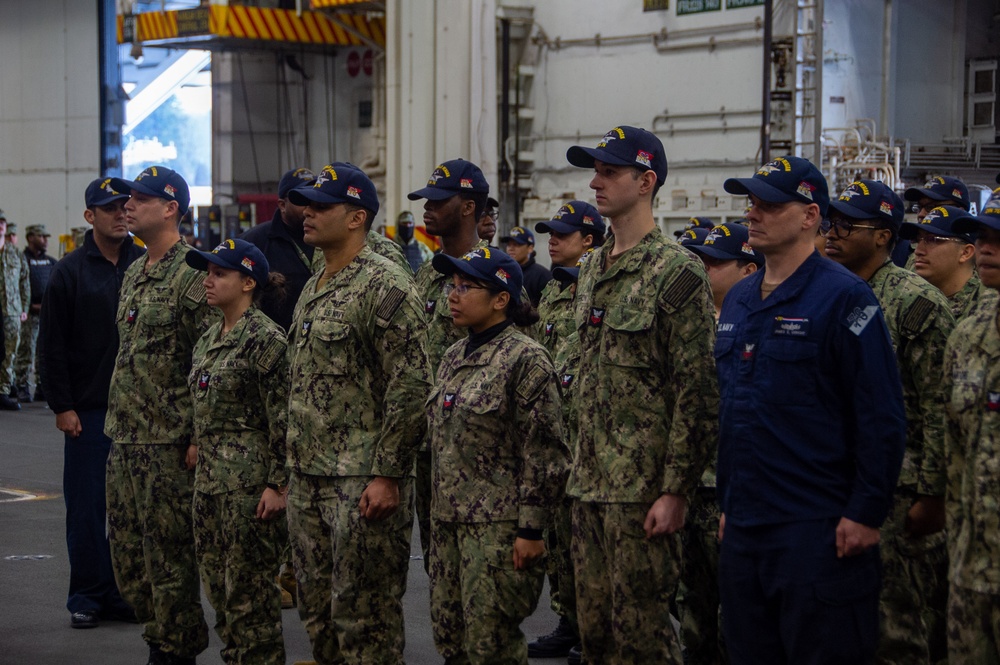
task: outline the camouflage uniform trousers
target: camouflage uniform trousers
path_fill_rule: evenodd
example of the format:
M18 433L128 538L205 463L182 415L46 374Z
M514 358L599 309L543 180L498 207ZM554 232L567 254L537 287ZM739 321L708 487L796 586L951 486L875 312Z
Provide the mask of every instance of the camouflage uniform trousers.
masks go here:
M377 522L367 521L359 515L359 500L370 479L365 477L335 478L293 474L288 497L288 523L298 586L299 613L311 641L314 658L319 665L373 665L402 663L405 639L402 601L408 572L412 523L412 481L408 478L400 480L400 507L387 519Z
M534 610L544 582L545 562L538 562L528 570L515 571L513 565L513 548L517 530L517 522L465 523L438 522L433 521L430 557L431 616L435 645L448 665L527 665L527 643L519 626Z
M415 499L414 506L419 530L419 534L425 572L429 573L429 552L431 540L431 525L430 510L432 491L431 477L432 473L432 461L430 449L422 447L417 451L415 467L414 492Z
M571 553L572 531L572 500L566 497L554 513L552 527L546 533L546 546L548 550L548 560L547 573L549 577L551 609L559 616L566 620L575 634L579 636L579 630L576 607L575 578Z
M578 617L584 658L589 662L605 665L682 665L680 641L671 620L670 605L676 593L680 572L682 549L680 534L664 535L647 541L642 527L650 504L605 504L575 501L573 507L573 540L572 551L576 580Z
M29 313L28 317L20 326L20 342L16 353L14 365L14 383L16 387L28 385L30 372L33 368L37 384L38 379L38 371L36 361L37 355L36 351L39 328L40 315Z
M18 351L21 334L21 322L19 316L3 316L5 357L0 365L0 388L5 394L14 384L14 364Z
M948 660L949 665L1000 665L1000 595L979 592L951 585L949 592L947 616Z
M224 662L245 665L285 665L285 656L281 619L281 594L273 582L280 563L279 554L283 545L288 542L287 522L283 514L267 521L256 518L256 511L262 490L258 488L246 488L218 494L195 492L193 504L195 541L201 578L208 597L216 613L215 629L224 644L221 654Z
M687 665L721 665L727 662L723 646L720 625L720 600L718 582L719 545L718 536L720 513L714 487L699 487L691 501L682 535L684 558L677 599L677 605L681 623L681 636Z
M151 645L181 657L194 657L208 646L208 629L201 606L197 564L194 544L192 506L194 473L182 467L187 444L116 444L112 446L107 469L107 499L109 538L115 574L121 594L132 606L140 623L144 626L143 639Z
M941 532L926 537L913 539L904 533L904 524L907 512L916 497L912 492L897 489L892 510L881 531L881 547L883 571L883 585L880 597L880 639L875 661L881 665L907 665L935 663L940 655L945 629L943 620L947 595L947 556L945 534Z

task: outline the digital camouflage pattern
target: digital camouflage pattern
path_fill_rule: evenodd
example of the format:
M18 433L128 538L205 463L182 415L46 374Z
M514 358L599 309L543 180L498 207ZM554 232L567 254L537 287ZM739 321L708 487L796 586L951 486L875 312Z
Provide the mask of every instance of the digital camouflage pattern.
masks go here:
M221 336L223 321L216 322L196 343L188 381L194 401L194 442L198 447L193 510L195 540L202 583L216 612L216 631L224 645L222 656L226 663L258 663L262 665L284 665L285 655L282 636L280 592L273 582L280 565L280 547L289 541L285 514L267 521L256 518L256 509L267 484L288 485L285 470L285 441L288 395L285 331L255 307L250 307L229 332Z
M282 634L280 592L274 581L280 564L279 555L281 548L288 540L287 522L284 514L267 521L256 518L256 509L261 497L262 487L246 487L228 492L208 494L195 490L193 505L195 539L201 580L216 615L215 629L223 644L221 654L224 662L252 665L285 665L285 652Z
M21 330L20 315L27 310L30 304L30 274L27 259L14 245L8 242L0 250L0 278L2 282L0 308L3 317L5 357L0 365L0 381L4 382L7 389L15 383L14 365L18 350Z
M208 646L208 628L201 608L191 506L193 495L193 473L185 469L183 462L188 447L185 442L170 444L113 444L108 462L106 491L109 540L117 583L122 596L134 609L139 622L143 625L143 638L148 644L182 657L194 657Z
M369 231L366 237L366 244L373 252L388 259L393 263L404 269L407 275L413 275L410 267L399 245L376 231ZM314 274L325 268L325 256L321 250L317 249L312 254L311 269Z
M400 507L388 518L374 523L360 517L357 511L360 497L371 478L360 477L331 478L293 474L288 497L288 520L299 595L299 613L310 639L315 660L320 665L368 665L374 663L403 663L404 623L402 604L408 570L412 524L412 485L408 478L400 481Z
M880 599L881 637L877 654L878 663L930 662L930 644L934 631L944 632L944 607L932 608L933 598L943 599L944 594L934 590L933 582L946 583L935 571L935 563L943 559L944 535L940 533L913 539L904 532L907 512L919 495L943 496L945 481L943 452L944 440L944 415L940 406L945 403L941 371L947 338L955 325L948 300L924 279L887 260L868 281L881 305L894 347L901 377L907 420L907 439L903 463L893 508L883 526L881 542L884 580ZM939 612L940 621L916 608Z
M998 291L983 286L981 281L977 275L973 275L960 290L949 298L952 314L957 322L969 316L981 300L996 300Z
M950 338L945 356L944 377L948 425L946 443L948 482L946 502L949 557L949 579L951 586L984 594L1000 595L1000 452L1000 335L998 331L997 306L995 302L991 307L982 307L959 324Z
M718 577L719 552L718 531L721 515L714 486L698 488L691 499L684 528L681 534L683 549L683 562L677 596L678 613L681 624L681 639L685 649L685 665L721 665L727 662L724 650L720 627L720 599Z
M330 278L317 293L318 273L306 283L296 307L289 336L290 393L287 442L288 464L297 473L329 477L362 476L404 477L411 474L414 455L426 428L422 405L429 390L424 328L419 299L408 274L366 247L349 264Z
M465 357L468 338L454 345L445 353L438 371L438 380L427 402L428 430L433 461L431 517L434 521L466 523L513 521L520 528L543 530L549 526L553 509L563 497L569 455L563 440L559 392L554 370L547 353L540 345L510 325L493 340Z
M452 279L437 271L427 262L421 266L413 277L423 305L427 352L432 385L435 381L441 359L448 348L465 337L468 331L454 326L443 288ZM430 539L431 469L430 451L426 440L418 453L415 469L415 505L425 569L427 570ZM481 239L470 251L489 246Z
M946 454L948 476L946 506L949 565L948 638L949 662L965 665L1000 661L1000 540L1000 362L1000 340L997 299L986 302L985 298L971 315L959 323L949 339L945 355L944 379L947 409Z
M221 335L223 321L216 322L196 343L188 382L194 402L194 443L199 447L194 489L207 495L251 487L261 492L268 483L284 487L289 479L285 470L285 434L287 426L288 391L288 371L284 330L256 308L252 306L225 336Z
M679 578L682 552L680 534L666 535L647 540L643 531L643 522L649 508L648 504L574 501L572 554L575 570L577 605L584 659L588 663L613 663L617 665L682 664L680 643L671 619L671 605Z
M599 248L581 268L576 297L576 323L582 349L577 388L594 407L580 411L580 428L567 493L584 501L652 504L662 493L688 495L697 485L718 434L718 389L714 359L714 309L703 264L655 228L635 247L622 254L605 272L605 258L614 251L614 240Z
M564 287L558 280L552 279L544 287L537 309L540 319L533 329L533 337L547 349L553 358L558 354L559 348L569 335L576 331L574 300L574 290L568 285Z
M334 274L317 290L321 272L307 282L297 304L289 337L290 385L287 448L291 480L288 501L289 528L299 590L299 612L308 630L317 662L325 664L401 662L403 645L402 599L409 560L411 481L414 456L427 428L422 406L429 389L423 320L418 296L406 271L365 247L348 265ZM358 516L360 496L374 475L399 479L400 506L389 518L374 523Z
M517 528L515 521L460 523L435 521L430 555L431 587L431 618L435 645L447 663L456 665L527 664L527 646L519 624L534 611L543 585L544 562L537 562L527 570L514 570L513 549Z
M194 344L218 315L205 303L204 274L188 266L183 258L190 249L181 239L150 267L145 259L133 262L124 274L116 320L120 342L111 384L105 431L113 443L107 480L109 537L115 570L123 597L134 606L145 627L144 639L166 651L192 656L207 647L207 631L201 611L191 512L194 473L185 469L182 462L193 431L193 408L187 381Z
M189 443L192 433L192 401L187 382L194 344L220 315L205 302L204 273L187 266L184 257L191 248L181 239L157 262L148 267L145 259L136 261L128 268L123 279L116 319L120 341L112 378L105 432L113 442L124 444L150 444Z
M980 665L1000 662L1000 596L994 593L982 593L959 587L952 587L949 594L948 619L948 665Z

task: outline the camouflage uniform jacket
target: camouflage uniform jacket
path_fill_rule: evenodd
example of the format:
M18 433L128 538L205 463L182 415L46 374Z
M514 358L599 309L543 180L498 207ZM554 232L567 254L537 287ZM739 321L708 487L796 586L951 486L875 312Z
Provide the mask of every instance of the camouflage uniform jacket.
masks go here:
M560 386L565 437L571 448L575 447L575 442L578 436L579 404L579 399L576 388L576 379L578 374L580 361L580 345L579 336L574 329L560 344L553 360Z
M465 357L467 338L450 347L442 359L435 388L427 401L428 429L433 458L431 515L434 520L463 523L517 521L519 528L544 529L551 523L551 513L563 498L569 453L563 440L558 385L549 356L540 345L510 325L494 339Z
M288 402L288 379L285 334L281 328L255 307L251 307L226 335L220 337L223 321L216 322L196 343L193 353L192 367L188 380L194 403L194 442L198 447L199 456L195 479L195 489L203 493L216 494L242 488L262 487L269 483L281 486L287 485L285 466L285 438Z
M436 373L442 357L447 349L465 337L467 331L454 325L446 298L443 293L443 286L452 279L440 273L429 262L422 265L414 277L417 290L422 298L426 333L426 348L433 378ZM472 249L484 248L489 245L481 239Z
M1000 594L1000 335L998 331L998 308L995 300L991 307L979 307L973 315L960 322L949 339L945 360L944 378L947 398L947 425L946 444L948 483L946 501L950 567L949 578L952 584L981 593Z
M902 383L907 423L907 439L903 464L899 479L898 486L923 495L944 496L945 474L943 457L944 417L941 407L946 401L941 374L945 344L955 324L948 301L941 292L917 275L886 261L868 281L881 305L895 350Z
M582 349L577 390L588 398L588 407L580 411L579 432L567 492L584 501L613 503L654 502L662 493L689 494L697 485L718 435L719 392L713 354L715 318L709 284L702 264L656 228L604 270L605 257L614 250L614 240L601 247L581 269L576 293L576 323Z
M405 477L412 471L414 455L427 427L422 405L429 391L428 368L424 344L424 326L419 299L408 272L365 247L347 266L336 273L317 291L320 272L308 280L297 303L288 339L290 383L287 444L288 466L298 473L330 477L367 476Z
M156 263L148 266L145 258L133 262L124 275L116 318L120 341L111 383L105 431L114 443L161 444L189 442L192 434L192 399L187 383L195 343L220 315L205 302L204 273L188 266L184 258L190 247L181 239Z
M978 304L983 301L992 301L997 299L998 295L996 290L984 287L977 275L973 275L960 290L949 298L952 314L957 322L971 315Z
M0 251L0 277L3 281L3 288L2 313L4 317L18 317L27 310L31 300L30 275L29 267L26 256L10 243L6 243Z
M374 231L369 231L366 238L366 244L373 252L388 259L405 270L406 275L413 275L409 264L397 243ZM325 269L325 258L322 250L316 249L313 253L311 264L312 273Z
M538 311L540 318L533 331L533 335L549 352L553 359L557 355L561 346L569 335L576 331L573 289L569 286L564 287L558 280L553 279L548 282L542 292L541 299L538 306Z

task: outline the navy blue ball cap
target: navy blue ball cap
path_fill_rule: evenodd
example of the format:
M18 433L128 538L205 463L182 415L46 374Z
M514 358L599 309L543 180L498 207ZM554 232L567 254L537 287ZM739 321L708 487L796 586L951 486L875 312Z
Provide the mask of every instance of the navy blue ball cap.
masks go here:
M86 207L99 207L118 200L126 200L131 197L128 191L120 192L114 189L111 185L113 178L98 178L90 183L86 189L85 194L85 203Z
M907 222L902 225L899 235L904 240L914 240L918 238L918 232L923 231L935 235L949 237L955 237L971 244L975 242L975 227L971 230L959 230L961 220L975 220L976 218L965 210L954 206L938 206L929 211L920 222Z
M189 207L190 195L187 183L176 171L163 166L152 166L145 169L132 181L112 177L111 186L115 191L131 194L131 191L137 191L148 196L153 196L178 203L179 215L183 216Z
M830 202L830 208L849 218L857 220L877 220L885 223L897 231L902 223L905 212L905 205L902 199L889 187L881 182L870 180L859 180L851 183L840 195L837 199Z
M699 245L703 243L705 239L710 233L710 229L699 227L684 229L678 232L678 242L683 246Z
M374 184L364 172L352 164L344 162L335 162L323 167L312 184L298 187L288 192L288 200L298 206L307 206L311 203L322 203L329 204L348 203L360 206L368 210L374 215L379 211L379 202Z
M595 148L572 146L567 150L567 160L574 166L593 169L595 160L619 166L629 166L654 171L659 185L664 183L668 170L668 166L663 145L659 138L645 129L622 125L611 130L605 135Z
M992 198L984 207L981 213L977 216L968 215L955 221L953 228L955 232L968 234L973 237L984 227L1000 231L1000 198Z
M258 286L266 285L269 275L269 266L267 260L261 250L251 243L241 239L227 239L210 252L206 252L190 249L185 256L186 263L193 268L202 271L207 271L210 263L230 270L234 270L254 278Z
M578 280L580 270L587 261L588 262L597 249L589 247L581 256L573 267L557 266L552 269L552 277L563 284L571 284Z
M536 224L535 231L542 233L550 233L554 231L558 233L572 233L579 230L586 235L594 234L603 237L606 229L603 218L594 206L584 201L574 200L562 205L549 221Z
M958 178L943 176L939 176L929 179L922 188L914 187L908 188L904 193L904 199L911 201L917 201L922 198L928 198L934 201L954 201L960 207L966 210L970 209L971 202L967 186Z
M407 194L409 200L427 199L432 200L445 200L461 192L478 193L489 193L489 185L479 167L473 163L463 159L452 159L437 166L432 173L425 187Z
M519 226L517 226L511 229L510 234L500 238L500 242L505 243L512 242L523 245L535 244L534 234L529 230Z
M728 193L740 195L753 195L765 202L774 203L786 203L794 201L818 204L821 213L825 218L829 205L829 189L825 178L816 166L806 159L794 156L786 156L774 160L760 167L751 178L730 178L725 181L724 188Z
M749 229L741 224L729 222L715 226L707 235L701 244L688 246L690 250L701 255L720 260L745 260L760 266L764 266L764 257L761 253L754 250L749 243Z
M523 282L523 275L520 265L510 256L498 249L481 246L456 259L440 252L432 258L432 267L440 273L449 276L458 273L485 284L491 284L501 291L507 291L515 303L519 303Z
M297 168L288 171L284 174L279 182L278 189L278 199L287 199L290 191L297 188L310 185L315 182L316 176L312 171L307 168Z

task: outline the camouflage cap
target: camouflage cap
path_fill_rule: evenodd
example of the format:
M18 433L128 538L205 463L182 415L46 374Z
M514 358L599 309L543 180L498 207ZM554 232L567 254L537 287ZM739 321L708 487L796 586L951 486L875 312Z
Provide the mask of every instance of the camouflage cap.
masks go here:
M46 226L42 224L34 224L26 227L25 236L41 236L48 237L52 235L47 231Z

